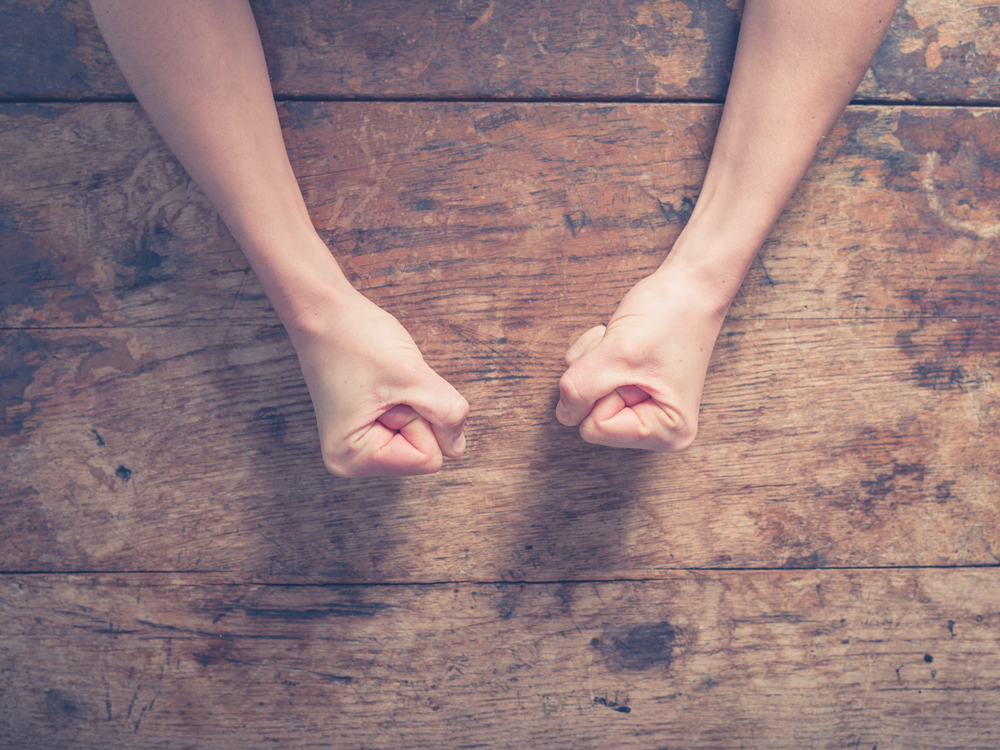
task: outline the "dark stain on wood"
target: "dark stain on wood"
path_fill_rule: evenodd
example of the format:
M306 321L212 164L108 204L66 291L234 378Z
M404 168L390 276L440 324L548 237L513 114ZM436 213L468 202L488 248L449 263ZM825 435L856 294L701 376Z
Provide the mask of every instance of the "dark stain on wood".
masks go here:
M965 393L991 387L996 377L992 369L996 362L990 362L988 357L995 348L992 327L980 319L955 318L950 325L945 339L932 346L927 339L924 320L918 321L916 327L902 329L896 335L896 344L906 357L913 360L907 379L918 387L936 391L952 390Z
M281 445L285 440L288 430L287 419L274 407L262 407L255 413L250 422L250 433L256 437L263 438L264 445Z
M656 667L666 670L670 668L673 658L674 643L678 635L676 628L667 621L662 622L633 625L608 629L600 638L591 641L599 650L607 667L612 671L643 671Z
M575 210L564 215L564 220L572 235L575 239L580 230L587 224L587 218L586 213L582 210Z
M74 283L70 296L59 301L58 306L59 310L71 314L73 323L84 323L90 318L99 316L100 307L97 301L90 291Z
M679 206L676 210L673 203L656 200L661 213L666 220L668 224L686 224L694 209L695 201L691 197L684 196L681 201Z
M845 487L836 504L841 510L846 511L852 527L870 533L879 533L895 516L901 506L911 505L918 506L939 502L940 483L928 465L919 447L919 438L924 426L914 421L892 427L872 426L863 428L854 439L845 444L842 450L843 460L856 461L859 479L855 489Z
M376 603L361 605L353 605L331 604L313 608L296 609L282 608L267 608L241 607L242 611L249 617L283 620L321 620L329 617L362 618L374 617L390 608L386 604Z
M222 637L209 642L208 646L205 650L192 653L192 658L201 666L206 667L223 663L234 660L235 643L233 638L229 637Z
M26 331L4 331L0 339L0 437L11 437L21 433L25 420L35 412L35 402L25 397L28 387L34 382L35 374L48 354L48 348L44 342L37 339Z
M0 91L7 95L38 96L69 94L78 96L90 93L92 88L87 80L94 71L88 69L88 61L79 58L70 51L93 46L94 35L79 35L77 19L94 29L93 16L88 19L82 6L67 9L65 3L44 7L18 3L11 3L4 6L5 21L0 28L0 61ZM110 61L106 48L102 53L98 44L98 56ZM111 74L112 80L120 79L120 75Z
M402 52L405 48L407 42L405 35L388 33L382 30L378 30L361 34L359 39L366 56L370 60L384 60L396 57L397 53Z
M512 618L517 611L520 597L525 593L525 584L518 584L498 583L495 588L499 595L491 595L489 599L490 605L494 608L497 618L501 620L508 620ZM511 577L515 576L512 572Z
M121 266L131 271L126 275L120 276L119 291L134 291L157 284L169 278L162 268L166 257L170 256L170 246L174 239L172 233L164 226L158 224L143 232L138 243L120 257Z
M782 569L815 569L824 567L824 560L822 555L818 550L805 555L790 557L781 565Z
M0 208L0 268L4 269L0 281L0 324L6 317L7 308L19 305L35 306L39 303L41 296L36 290L37 285L54 282L55 260L52 250L43 243L37 243L31 234L14 230L15 221L12 216L4 214Z
M996 37L997 9L992 0L972 0L966 5L934 5L927 3L903 3L900 8L861 88L860 95L908 96L921 101L940 99L947 100L942 94L945 88L954 95L952 101L983 96L996 98L996 72L1000 57L995 41Z
M59 723L86 721L88 712L87 707L76 694L67 691L53 688L46 691L45 696L45 708L50 720Z
M605 706L617 712L627 714L631 712L631 709L628 705L619 703L615 700L611 700L602 696L595 696L593 702L597 705Z

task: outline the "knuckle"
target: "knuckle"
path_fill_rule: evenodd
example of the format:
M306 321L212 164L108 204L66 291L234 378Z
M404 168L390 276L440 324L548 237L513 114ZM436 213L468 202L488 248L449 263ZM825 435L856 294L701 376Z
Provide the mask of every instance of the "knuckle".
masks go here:
M443 426L456 426L462 424L468 416L470 408L466 399L456 392L455 396L449 404L442 420Z
M324 455L324 465L326 469L331 475L343 478L356 478L362 475L348 464L343 463L328 455Z
M340 451L328 450L324 448L322 454L324 465L326 469L331 475L348 479L368 476L365 469L364 462L360 460L361 456L357 451L346 448Z
M393 364L393 373L397 381L403 383L411 383L425 380L428 366L421 360L405 357Z
M607 443L602 432L593 425L590 420L586 420L579 426L579 434L584 441L591 444L600 445L606 445Z
M696 427L692 427L681 431L675 435L670 445L667 449L668 452L681 452L685 450L694 442L697 431Z
M559 383L559 388L561 396L566 400L572 403L577 403L583 400L581 396L583 375L581 369L570 367L561 377Z
M652 448L661 452L679 453L685 450L694 442L697 432L697 423L682 422L657 439L654 435L655 444Z
M443 467L443 456L439 453L430 457L429 457L419 469L419 474L432 474L437 472Z
M626 369L633 370L643 369L649 359L649 352L648 347L637 341L631 338L625 338L616 342L615 353L615 360L620 362Z

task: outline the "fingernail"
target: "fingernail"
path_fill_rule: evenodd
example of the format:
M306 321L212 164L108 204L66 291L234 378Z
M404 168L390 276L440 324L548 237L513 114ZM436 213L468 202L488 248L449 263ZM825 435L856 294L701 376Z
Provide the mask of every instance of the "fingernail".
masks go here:
M563 404L560 399L557 405L556 412L557 419L561 422L565 423L571 419L571 416L569 411Z
M452 448L455 453L460 453L464 452L466 444L466 440L463 432L456 437L452 444Z

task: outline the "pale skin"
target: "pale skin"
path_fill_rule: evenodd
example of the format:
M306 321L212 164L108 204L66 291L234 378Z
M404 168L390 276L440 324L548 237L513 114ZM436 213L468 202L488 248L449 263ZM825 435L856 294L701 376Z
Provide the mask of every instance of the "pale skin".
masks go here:
M696 438L700 402L711 353L726 314L752 262L826 135L832 130L871 63L896 9L897 0L746 0L732 78L706 178L692 216L659 269L628 292L606 326L598 326L584 333L567 352L556 415L563 425L578 426L584 441L611 446L666 451L683 450Z
M135 94L165 140L220 213L246 255L294 345L315 408L325 466L343 477L430 474L465 451L464 425L469 408L465 398L425 363L415 343L398 321L354 290L313 226L285 150L256 25L246 0L172 0L168 3L91 0L100 29ZM712 350L728 309L752 261L825 136L835 124L867 68L890 22L897 0L748 0L723 118L702 192L689 222L659 269L629 291L608 323L585 332L568 351L556 414L562 424L578 427L583 440L617 447L672 451L684 449L695 437L701 394Z

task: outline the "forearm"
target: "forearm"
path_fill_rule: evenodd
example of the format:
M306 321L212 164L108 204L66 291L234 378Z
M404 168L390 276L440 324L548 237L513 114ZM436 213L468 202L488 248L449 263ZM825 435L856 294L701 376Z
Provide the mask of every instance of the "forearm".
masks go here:
M704 186L690 221L667 262L685 264L708 282L728 307L751 263L827 134L832 130L870 64L892 18L898 0L747 0L730 87Z
M315 296L328 295L329 289L348 284L339 268L315 232L286 153L256 25L246 0L171 0L165 4L124 0L92 0L92 6L103 34L129 84L156 127L191 176L210 199L248 257L280 317L287 322L299 318Z

